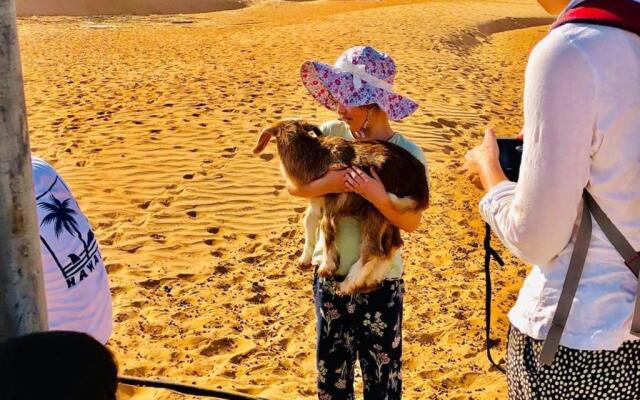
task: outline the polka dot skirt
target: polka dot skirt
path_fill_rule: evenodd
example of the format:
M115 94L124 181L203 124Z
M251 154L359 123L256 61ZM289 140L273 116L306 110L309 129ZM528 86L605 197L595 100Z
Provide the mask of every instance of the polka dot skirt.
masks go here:
M617 351L590 351L576 350L560 346L552 366L543 366L537 361L544 342L528 337L511 326L507 354L507 372L509 400L575 400L579 399L620 400L640 400L640 341L625 342Z

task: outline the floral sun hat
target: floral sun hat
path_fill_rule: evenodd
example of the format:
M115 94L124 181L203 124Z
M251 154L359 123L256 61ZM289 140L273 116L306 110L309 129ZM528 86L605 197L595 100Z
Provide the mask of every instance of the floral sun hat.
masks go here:
M393 84L396 73L395 63L391 57L368 46L357 46L349 49L341 55L333 66L314 61L305 61L301 67L301 78L303 83L312 96L323 105L331 110L336 111L338 103L351 107L361 106L375 103L383 109L391 120L397 121L405 118L415 111L419 106L409 98L393 93Z

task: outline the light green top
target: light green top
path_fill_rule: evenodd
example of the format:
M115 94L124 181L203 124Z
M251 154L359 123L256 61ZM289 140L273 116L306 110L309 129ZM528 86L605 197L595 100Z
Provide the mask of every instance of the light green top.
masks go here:
M360 243L360 228L358 219L355 217L343 217L338 220L335 245L339 259L339 264L336 274L340 276L346 276L351 266L359 259ZM342 137L348 140L355 140L347 124L341 121L329 121L320 126L320 129L324 135ZM388 141L399 146L410 152L413 156L424 164L426 169L426 159L421 149L417 145L396 132ZM401 278L403 270L403 264L400 251L397 251L393 259L393 263L385 279L397 279ZM324 241L324 237L321 230L320 232L313 257L313 265L320 265L323 259Z

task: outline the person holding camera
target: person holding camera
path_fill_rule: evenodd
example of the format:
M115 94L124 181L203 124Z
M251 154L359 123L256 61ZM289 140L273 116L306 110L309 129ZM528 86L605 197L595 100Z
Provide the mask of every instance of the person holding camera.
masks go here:
M517 256L533 266L509 315L511 324L507 354L507 373L509 399L583 399L587 398L640 399L640 302L637 305L640 232L640 0L593 0L583 1L539 0L548 11L561 13L557 23L531 54L525 75L523 152L518 183L509 181L501 168L499 147L494 132L488 129L481 144L467 153L465 166L468 172L487 192L480 202L481 215L505 245Z

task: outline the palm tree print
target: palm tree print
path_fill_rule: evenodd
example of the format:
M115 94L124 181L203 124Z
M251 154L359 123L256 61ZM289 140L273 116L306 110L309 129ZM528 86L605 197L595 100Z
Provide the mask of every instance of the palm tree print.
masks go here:
M64 270L62 265L57 257L55 253L51 248L43 236L40 236L40 239L54 260L56 264L63 274L64 276Z
M50 202L40 202L38 206L49 212L43 219L40 226L45 226L52 223L54 224L54 231L57 238L66 230L70 234L77 237L82 242L85 252L85 257L88 261L89 251L88 246L81 234L78 228L77 223L74 217L76 211L69 206L70 199L66 199L62 202L53 195L49 195Z

